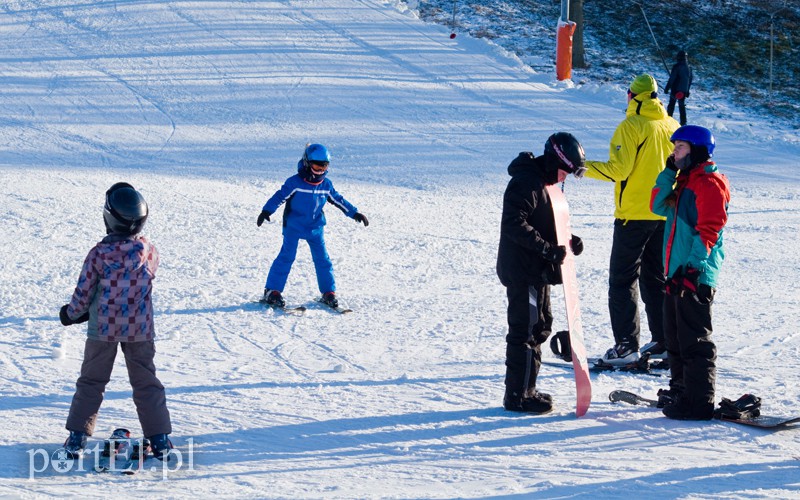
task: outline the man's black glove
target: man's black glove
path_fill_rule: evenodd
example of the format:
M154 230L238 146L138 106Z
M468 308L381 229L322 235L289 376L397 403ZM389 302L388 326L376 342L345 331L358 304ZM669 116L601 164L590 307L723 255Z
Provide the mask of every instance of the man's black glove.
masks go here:
M366 216L360 213L356 213L353 218L357 222L363 223L366 228L369 224L369 222Z
M270 221L270 215L272 215L272 213L268 211L264 210L259 215L257 219L257 226L259 227L263 224L264 220L269 221Z
M59 314L59 318L63 326L70 326L70 325L83 323L89 320L89 313L88 311L75 320L73 320L68 316L67 311L68 305L64 305L60 310Z
M561 265L563 263L566 256L567 250L565 246L561 245L550 244L545 252L544 251L543 258L547 261L557 265Z
M584 250L584 246L581 238L575 235L571 235L571 248L574 255L577 256L581 254Z

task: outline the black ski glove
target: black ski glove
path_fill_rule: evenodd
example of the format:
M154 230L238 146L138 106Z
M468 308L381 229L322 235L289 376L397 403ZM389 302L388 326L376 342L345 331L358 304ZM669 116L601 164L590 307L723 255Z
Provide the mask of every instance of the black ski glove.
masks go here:
M692 296L697 303L703 305L708 305L712 303L714 298L715 291L716 290L705 284L699 284L697 288L697 292L692 294Z
M677 270L674 272L672 278L668 277L665 284L665 291L667 295L675 296L679 295L682 288L683 274L683 269L680 265Z
M675 172L677 172L678 169L675 163L675 159L673 155L669 155L667 159L665 164L666 168Z
M63 326L70 326L70 325L83 323L89 320L89 313L88 311L75 320L73 320L68 316L67 311L68 305L64 305L60 310L59 314L59 318Z
M694 268L687 266L683 274L682 286L683 290L685 290L691 293L697 293L698 287L698 280L700 276L700 271Z
M543 258L547 261L557 265L561 265L564 261L567 251L566 247L562 245L549 244L548 248L543 254Z
M369 222L366 216L360 213L356 213L353 218L357 222L363 223L366 228L369 224Z
M701 272L697 269L691 267L687 267L683 274L682 281L682 289L681 296L683 296L683 291L688 292L693 299L699 304L704 305L708 305L712 303L714 298L715 290L706 284L699 283Z
M579 256L584 250L584 246L581 238L575 235L571 235L571 247L572 251L575 256Z
M259 215L257 219L257 226L259 227L263 224L264 220L269 221L270 221L270 215L272 215L272 213L268 211L264 210Z

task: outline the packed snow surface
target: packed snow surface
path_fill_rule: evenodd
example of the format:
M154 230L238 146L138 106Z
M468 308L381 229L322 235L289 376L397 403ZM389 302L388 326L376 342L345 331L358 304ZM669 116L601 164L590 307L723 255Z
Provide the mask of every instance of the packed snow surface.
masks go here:
M502 410L506 298L494 270L507 165L522 150L540 153L545 139L558 129L572 132L584 143L589 159L606 159L611 133L624 116L625 88L556 81L552 71L535 71L497 46L420 21L404 4L365 0L266 1L170 1L8 0L0 9L0 197L3 214L0 275L0 496L346 498L565 497L796 498L800 493L800 430L769 432L727 423L670 421L654 409L611 404L606 394L617 388L652 396L669 382L666 375L592 374L593 402L587 416L575 418L572 369L547 351L537 387L554 395L556 410L547 416L520 416ZM104 234L101 211L105 189L118 180L130 182L144 194L152 212L144 231L162 253L155 293L158 374L167 389L176 445L185 462L166 472L153 465L133 476L58 470L50 459L66 437L64 425L83 356L84 326L61 327L57 310L70 299L85 254ZM800 221L800 145L791 134L746 117L739 121L700 111L691 117L717 134L717 162L732 184L730 219L725 232L726 257L713 313L718 355L717 398L753 393L763 398L763 413L798 416L800 324L798 228ZM267 198L292 174L307 142L325 143L334 155L329 175L336 188L371 220L366 228L328 206L326 239L335 267L339 297L354 313L335 315L313 302L319 294L308 248L302 245L285 292L288 304L309 306L302 318L258 306L270 263L281 246L280 215L258 229L255 220ZM612 184L571 178L565 185L574 231L587 246L577 262L587 352L596 357L613 344L607 310L607 272L613 223ZM90 447L121 426L141 433L123 362L119 355ZM557 329L566 328L559 287L553 300Z

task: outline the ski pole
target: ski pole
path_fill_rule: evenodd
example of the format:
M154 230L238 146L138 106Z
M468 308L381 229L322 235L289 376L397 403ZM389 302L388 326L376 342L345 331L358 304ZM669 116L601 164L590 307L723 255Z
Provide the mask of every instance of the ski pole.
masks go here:
M653 39L659 54L659 56L663 64L668 75L671 73L664 59L662 52L647 18L646 14L641 3L633 2L639 6L642 13L645 21Z
M454 39L456 37L455 28L456 14L456 10L457 0L453 0L453 8L451 26L451 30L450 39Z

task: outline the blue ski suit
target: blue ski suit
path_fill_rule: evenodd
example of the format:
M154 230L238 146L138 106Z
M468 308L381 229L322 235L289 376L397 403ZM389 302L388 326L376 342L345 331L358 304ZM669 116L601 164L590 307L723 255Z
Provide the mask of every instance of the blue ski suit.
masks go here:
M358 210L335 190L332 182L326 178L315 184L306 181L299 173L286 180L282 187L267 201L262 210L274 213L282 204L286 204L283 215L283 243L280 251L273 263L268 274L265 289L283 291L296 256L299 240L307 240L315 267L319 291L323 293L336 291L332 263L326 249L324 239L324 228L326 220L323 208L328 201L341 210L350 218L354 218Z

